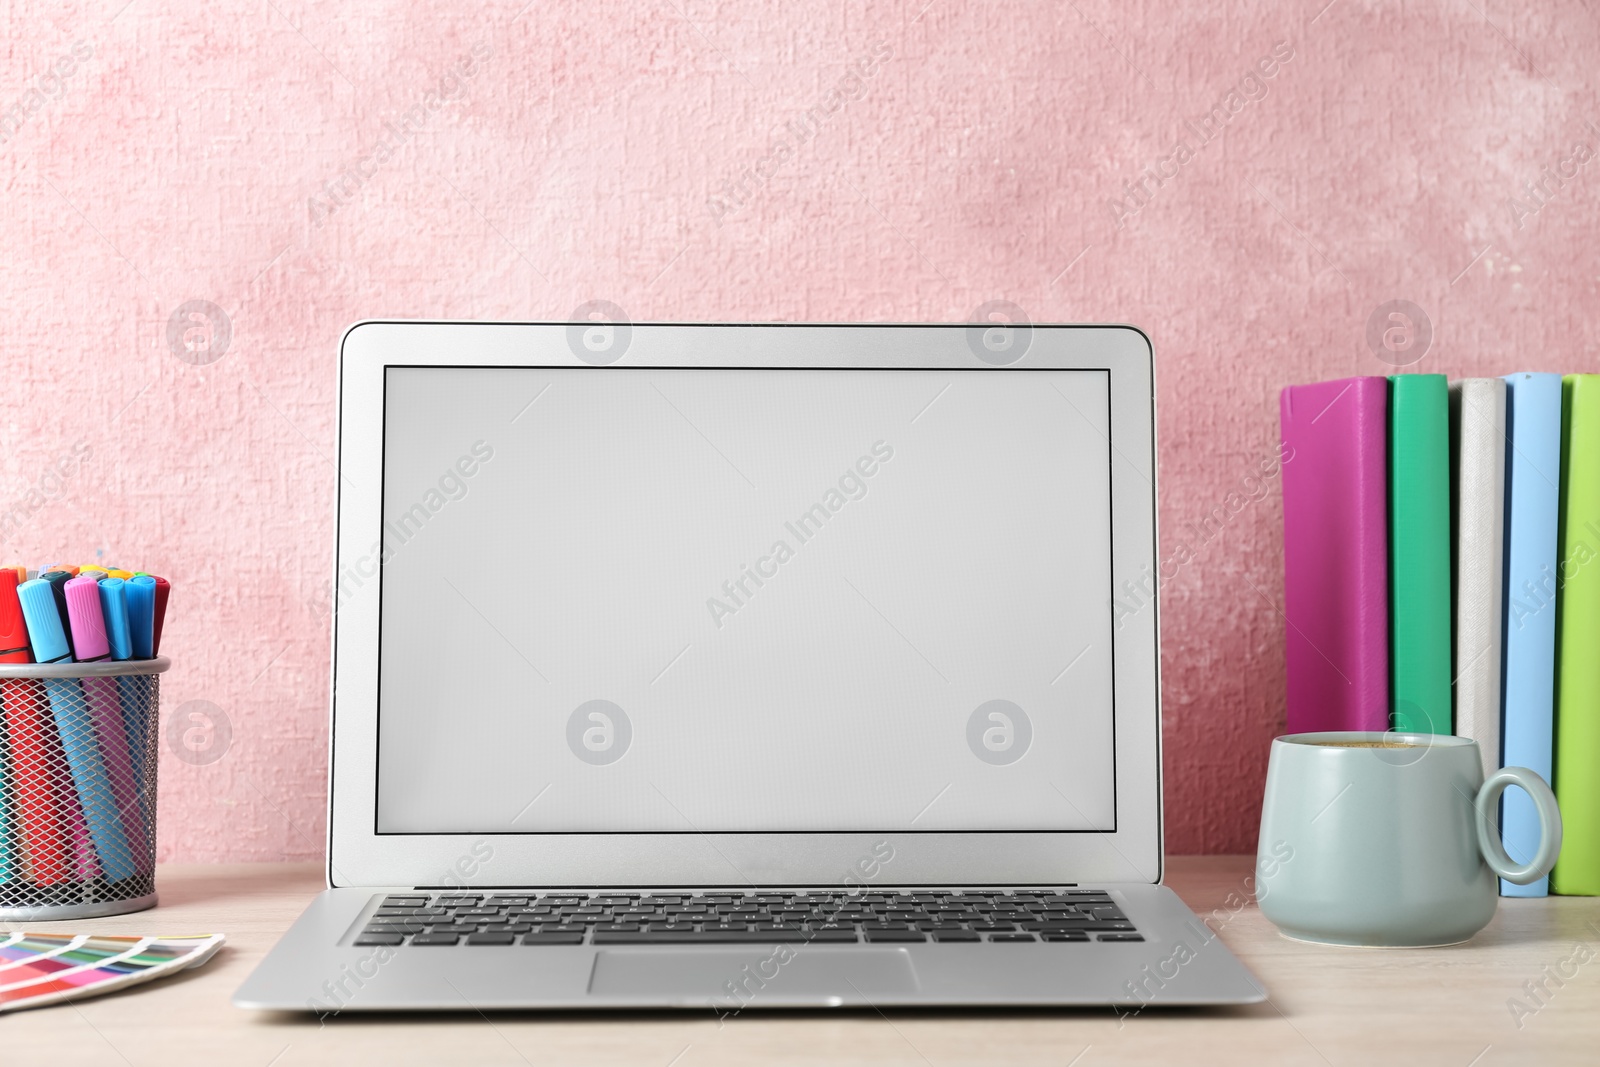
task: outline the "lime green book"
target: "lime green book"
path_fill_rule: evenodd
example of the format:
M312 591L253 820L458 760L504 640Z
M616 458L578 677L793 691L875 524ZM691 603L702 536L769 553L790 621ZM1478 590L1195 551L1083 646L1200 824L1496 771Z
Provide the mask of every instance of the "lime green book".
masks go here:
M1450 489L1448 389L1445 375L1411 374L1389 377L1389 462L1391 719L1394 730L1443 734L1452 734L1451 682L1452 652Z
M1553 893L1600 896L1600 375L1567 375L1563 380L1557 599L1556 723L1554 785L1564 824L1563 848L1550 880Z

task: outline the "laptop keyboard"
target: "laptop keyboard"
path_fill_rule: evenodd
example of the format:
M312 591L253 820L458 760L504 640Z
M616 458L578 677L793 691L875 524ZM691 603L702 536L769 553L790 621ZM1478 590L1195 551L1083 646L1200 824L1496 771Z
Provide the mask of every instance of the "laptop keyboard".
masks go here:
M563 945L758 943L1003 943L1139 941L1145 940L1104 890L1070 889L1034 892L962 892L798 893L787 892L470 894L460 892L396 894L384 897L354 944L358 946Z

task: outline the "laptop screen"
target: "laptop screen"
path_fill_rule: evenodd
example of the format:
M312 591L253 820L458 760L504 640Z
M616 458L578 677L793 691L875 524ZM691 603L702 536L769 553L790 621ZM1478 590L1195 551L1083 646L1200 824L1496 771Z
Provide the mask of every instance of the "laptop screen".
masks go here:
M381 542L377 832L383 834L1115 831L1109 371L422 367L386 369Z

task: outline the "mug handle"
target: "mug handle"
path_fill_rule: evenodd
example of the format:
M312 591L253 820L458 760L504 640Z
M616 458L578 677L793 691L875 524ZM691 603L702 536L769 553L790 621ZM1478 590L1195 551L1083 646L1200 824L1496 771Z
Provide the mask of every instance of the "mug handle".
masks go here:
M1502 879L1516 885L1529 884L1548 874L1555 864L1562 843L1563 825L1557 801L1551 789L1539 774L1524 767L1504 767L1493 773L1479 790L1475 803L1477 836L1480 849L1489 867ZM1536 807L1541 829L1540 843L1535 856L1526 866L1516 866L1509 857L1495 828L1498 821L1498 803L1505 789L1513 785L1522 787Z

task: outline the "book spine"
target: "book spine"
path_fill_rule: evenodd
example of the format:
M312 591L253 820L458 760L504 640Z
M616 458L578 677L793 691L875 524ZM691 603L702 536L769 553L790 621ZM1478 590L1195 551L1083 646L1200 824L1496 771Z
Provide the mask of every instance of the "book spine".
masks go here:
M1549 782L1553 780L1554 691L1562 392L1559 374L1519 374L1508 377L1506 483L1506 573L1504 603L1504 680L1502 765L1528 767ZM1518 865L1531 861L1537 850L1540 834L1537 811L1528 795L1514 788L1502 800L1502 832L1507 853ZM1521 887L1501 880L1501 895L1539 897L1548 895L1548 877Z
M1560 524L1558 559L1555 788L1564 823L1563 847L1549 884L1559 894L1600 895L1600 747L1600 375L1570 375L1563 380Z
M1455 637L1453 671L1454 732L1477 742L1485 778L1500 766L1501 743L1502 619L1504 557L1505 382L1499 379L1473 378L1450 384L1451 483Z
M1385 730L1389 705L1386 458L1387 384L1383 377L1366 377L1285 388L1281 396L1283 462L1287 708L1287 730L1292 733L1338 730Z
M1447 383L1444 375L1416 374L1390 378L1390 587L1393 726L1397 731L1448 734L1454 732L1451 711L1451 559L1449 501L1449 429Z

